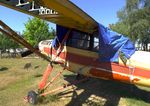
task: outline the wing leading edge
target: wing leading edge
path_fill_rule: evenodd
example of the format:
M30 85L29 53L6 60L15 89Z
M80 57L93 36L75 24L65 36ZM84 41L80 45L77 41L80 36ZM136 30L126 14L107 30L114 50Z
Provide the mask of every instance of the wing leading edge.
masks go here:
M0 0L0 5L6 6L7 7L24 13L27 14L43 19L59 25L61 25L66 27L76 29L85 32L89 33L93 33L96 29L97 31L98 26L97 22L92 18L75 5L70 1L68 0Z

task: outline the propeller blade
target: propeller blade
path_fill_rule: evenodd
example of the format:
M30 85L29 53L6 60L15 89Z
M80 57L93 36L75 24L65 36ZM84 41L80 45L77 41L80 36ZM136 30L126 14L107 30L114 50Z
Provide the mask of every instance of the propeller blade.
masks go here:
M34 53L30 50L27 50L21 53L21 57L25 57L30 55Z
M34 53L30 50L25 50L25 51L21 53L21 57L25 57L30 55ZM35 49L39 50L38 46L37 45Z

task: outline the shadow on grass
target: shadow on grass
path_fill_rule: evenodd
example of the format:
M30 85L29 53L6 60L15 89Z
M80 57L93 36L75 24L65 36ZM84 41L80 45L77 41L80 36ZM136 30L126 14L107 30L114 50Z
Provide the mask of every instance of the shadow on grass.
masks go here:
M0 67L0 71L5 71L9 69L6 67Z
M90 80L86 82L75 85L77 86L77 89L72 92L73 94L71 98L72 98L71 101L65 106L81 106L83 104L87 104L91 106L118 106L119 102L121 97L126 98L131 98L137 100L141 100L147 103L150 103L150 92L143 90L140 89L133 85L127 84L122 83L113 81L99 80L101 79L90 78ZM65 76L65 80L67 80L69 82L73 81L75 78L75 76L74 75L70 76L71 75L67 75ZM80 90L81 89L85 90L78 95L77 94L76 90ZM62 93L58 95L66 95L66 93L63 94L63 91ZM102 99L97 99L100 98Z
M41 66L38 65L33 68L36 69L37 69Z
M119 102L122 97L125 98L130 98L136 100L141 100L147 103L150 103L150 92L143 90L142 90L137 87L133 85L127 84L122 83L113 81L97 79L95 78L90 78L89 80L83 83L77 84L75 85L77 88L71 91L70 90L66 90L55 95L51 95L46 97L44 101L46 102L42 102L40 103L46 104L50 102L56 102L60 100L65 97L66 98L71 98L71 101L65 106L81 106L84 104L88 105L89 106L118 106ZM76 76L74 75L65 75L64 77L68 82L72 82L75 80ZM79 94L78 90L82 90L84 91Z
M23 68L27 70L28 71L31 67L32 69L32 64L30 63L26 63Z
M44 75L40 74L38 74L34 75L35 78L42 77Z
M47 104L51 102L57 102L59 99L58 95L49 95L45 97L43 96L44 97L39 97L38 100L39 105L42 104Z

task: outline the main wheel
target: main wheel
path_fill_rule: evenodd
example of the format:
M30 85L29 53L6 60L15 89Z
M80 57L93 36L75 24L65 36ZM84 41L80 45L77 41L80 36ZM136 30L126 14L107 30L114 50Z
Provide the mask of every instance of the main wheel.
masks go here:
M88 78L86 76L79 74L77 74L75 79L79 81L79 80L83 80L81 79Z
M37 97L37 93L35 91L32 91L28 92L28 97L27 95L28 101L28 102L34 105L37 104L38 100Z

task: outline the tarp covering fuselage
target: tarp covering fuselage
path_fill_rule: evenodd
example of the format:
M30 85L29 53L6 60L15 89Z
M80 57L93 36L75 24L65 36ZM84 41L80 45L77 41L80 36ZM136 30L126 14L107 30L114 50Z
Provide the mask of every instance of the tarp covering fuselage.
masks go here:
M128 60L135 51L135 48L133 43L131 42L129 38L125 37L124 35L118 34L119 33L113 31L108 28L103 26L104 25L99 24L99 47L100 61L107 62L118 62L119 54L119 52L122 52Z
M125 57L129 59L134 52L135 52L135 48L133 43L129 40L130 39L126 37L113 31L108 28L103 26L104 25L99 24L99 35L98 33L99 39L99 61L102 62L118 62L119 58L119 52L122 52L125 56ZM58 25L57 24L56 30L57 28L57 38L59 42L61 42L66 34L68 30L69 29ZM55 45L56 39L55 39L53 43L53 45Z

